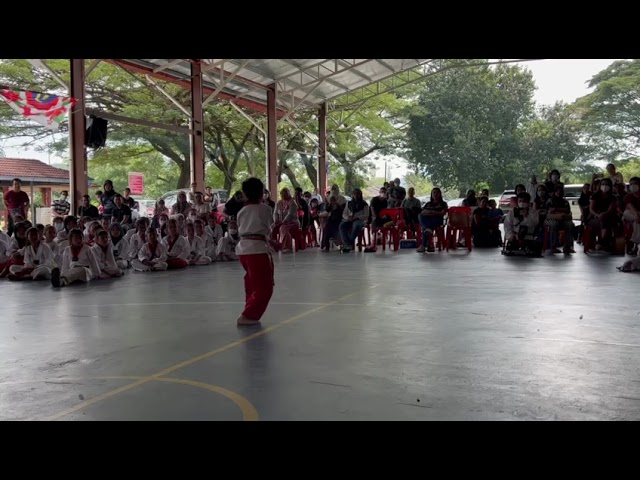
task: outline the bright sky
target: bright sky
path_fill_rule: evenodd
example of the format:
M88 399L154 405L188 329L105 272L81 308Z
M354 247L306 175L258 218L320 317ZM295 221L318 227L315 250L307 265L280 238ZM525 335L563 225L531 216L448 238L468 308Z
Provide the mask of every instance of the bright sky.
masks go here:
M536 61L525 62L521 64L531 70L538 88L535 94L535 100L540 104L552 104L559 100L569 103L588 93L587 84L591 77L612 63L614 59L551 59ZM0 145L4 150L6 155L10 157L35 158L46 162L50 159L46 153L40 152L33 148L13 148L9 142L4 145ZM407 170L405 162L397 157L386 157L391 178L404 176ZM377 171L376 176L380 177L384 176L384 168L385 158L374 161ZM57 159L51 158L52 162Z

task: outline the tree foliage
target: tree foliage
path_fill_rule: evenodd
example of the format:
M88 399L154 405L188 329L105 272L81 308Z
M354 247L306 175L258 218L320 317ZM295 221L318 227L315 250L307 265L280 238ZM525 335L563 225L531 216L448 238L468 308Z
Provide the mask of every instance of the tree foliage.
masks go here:
M612 160L616 159L624 160L640 156L640 59L616 61L593 77L589 83L589 87L594 88L593 92L577 100L574 105L575 110L581 118L585 132L589 135L591 142L603 159Z

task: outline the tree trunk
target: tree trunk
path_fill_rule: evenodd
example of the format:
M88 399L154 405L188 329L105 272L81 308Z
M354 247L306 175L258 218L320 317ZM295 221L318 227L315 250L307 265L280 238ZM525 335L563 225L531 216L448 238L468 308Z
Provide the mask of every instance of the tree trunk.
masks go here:
M353 165L348 163L344 163L342 164L345 174L345 178L344 191L345 195L351 196L354 188L356 188L356 180L355 169Z
M177 186L177 189L190 189L190 162L185 162L179 163L180 171L180 175Z
M300 154L301 159L305 167L308 176L310 180L314 187L317 187L318 183L317 181L318 177L317 169L313 162L315 158L317 161L317 157L311 157L304 154Z

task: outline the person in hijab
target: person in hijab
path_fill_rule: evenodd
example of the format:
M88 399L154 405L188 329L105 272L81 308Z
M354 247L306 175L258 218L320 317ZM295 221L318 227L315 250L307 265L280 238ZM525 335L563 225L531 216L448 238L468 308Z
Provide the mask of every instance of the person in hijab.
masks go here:
M292 253L292 239L297 236L300 229L300 223L298 219L298 206L295 200L292 196L288 188L284 188L281 192L281 198L277 203L273 215L274 224L272 237L279 233L283 253Z

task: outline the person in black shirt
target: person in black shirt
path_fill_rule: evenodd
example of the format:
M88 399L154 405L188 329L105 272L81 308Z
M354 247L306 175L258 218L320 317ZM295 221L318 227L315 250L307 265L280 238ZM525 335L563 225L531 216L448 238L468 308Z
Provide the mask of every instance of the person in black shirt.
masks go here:
M564 246L563 253L567 254L574 253L573 246L573 238L571 232L574 226L571 217L571 209L569 203L564 197L564 184L557 183L554 189L554 195L546 202L547 216L543 225L549 228L549 253L556 253L555 247L558 243L558 231L564 231Z
M77 215L79 218L84 217L88 217L92 219L99 219L99 213L97 207L96 207L90 203L90 196L85 194L82 198L82 202L77 211Z
M380 215L381 211L387 208L388 204L386 197L387 195L387 189L383 187L379 191L379 196L371 199L370 205L372 221L371 223L374 229L378 229L382 227L390 218L386 217L382 218Z
M589 208L590 200L592 194L591 189L591 185L588 183L584 183L581 194L579 198L578 203L580 210L581 214L580 221L581 223L578 230L578 243L581 244L584 231L584 227L590 216Z
M494 248L499 246L494 230L497 230L499 236L499 230L494 228L495 224L490 218L491 210L488 205L488 198L482 195L479 199L479 206L474 210L472 220L472 228L473 242L474 246L482 248Z
M303 197L303 192L302 188L298 187L295 190L295 199L298 206L298 210L302 210L302 217L299 216L301 227L303 229L309 226L310 221L309 210L309 206Z
M117 194L113 187L113 182L110 180L106 180L103 185L104 191L100 199L101 205L104 208L103 215L108 218L111 218L112 214L112 211L115 206L114 199Z
M433 253L434 249L429 241L435 230L439 227L443 225L445 216L448 210L448 205L442 198L442 194L440 188L434 188L431 193L430 200L424 207L419 217L422 230L422 243L416 252L424 254L425 250ZM472 198L475 202L475 191Z
M134 209L135 207L136 201L130 196L131 192L130 187L129 189L128 187L124 189L123 196L123 203L129 207L130 209Z
M275 202L270 198L270 194L268 190L266 189L264 189L263 199L264 203L265 203L271 207L272 211L275 209Z
M114 208L112 209L111 216L112 221L120 224L126 232L131 226L132 222L132 213L130 207L123 203L123 199L121 195L117 194L114 198Z
M322 230L321 250L328 252L330 249L330 239L335 238L336 242L342 242L339 233L339 228L342 221L342 217L345 205L340 205L336 196L331 194L327 203L323 204L324 208L320 216L324 218L324 223Z
M233 197L228 201L226 203L224 208L225 214L230 217L235 218L244 205L244 197L242 191L237 191Z
M606 177L600 183L600 191L594 193L591 198L589 208L592 218L589 222L589 225L598 237L598 241L596 245L596 250L603 250L608 246L609 234L616 224L617 198L612 194L612 181Z
M478 203L475 190L471 189L469 190L468 190L466 198L462 201L462 206L467 207L477 207Z

